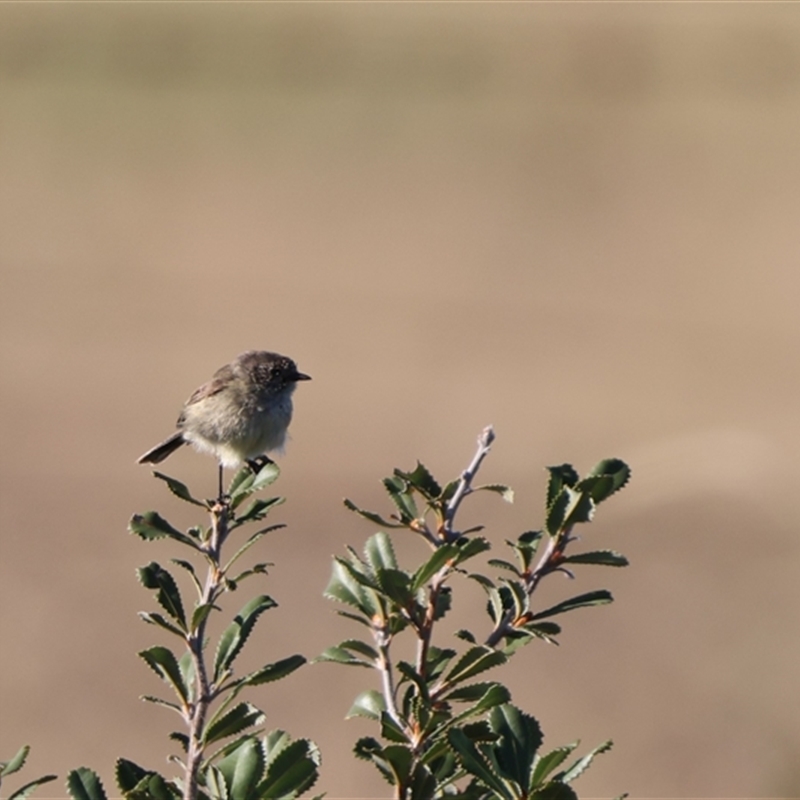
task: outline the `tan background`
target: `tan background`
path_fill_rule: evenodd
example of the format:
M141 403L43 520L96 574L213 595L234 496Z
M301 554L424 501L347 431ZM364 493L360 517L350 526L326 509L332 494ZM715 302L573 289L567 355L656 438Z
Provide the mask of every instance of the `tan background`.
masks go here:
M609 586L618 602L566 617L562 647L528 647L507 673L517 703L540 718L550 747L581 737L586 748L612 736L616 747L575 785L585 796L787 796L800 794L798 450L800 141L800 8L791 5L425 4L7 5L0 8L0 258L2 262L2 538L0 542L0 757L26 742L35 746L29 775L87 764L100 770L111 793L116 755L165 768L169 715L136 699L160 688L134 652L162 639L135 616L153 604L133 577L136 565L177 554L166 544L145 545L124 532L130 513L156 507L185 525L195 519L133 460L170 431L184 397L219 366L247 347L290 353L315 380L300 387L280 491L289 500L273 517L291 527L265 543L261 555L278 563L266 586L282 607L266 616L250 655L254 664L297 652L311 656L354 632L321 597L333 554L374 532L340 506L343 495L386 511L379 478L418 457L446 479L468 462L479 429L493 422L499 436L483 477L516 486L514 507L488 497L465 509L465 521L487 522L495 542L540 524L545 464L569 461L584 471L602 456L621 456L633 465L634 479L584 534L588 545L619 548L633 561L629 570L582 569L574 585L555 581L543 600ZM333 798L387 796L388 788L349 749L372 726L340 719L370 673L321 664L252 694L274 725L317 739L324 753L323 789ZM215 486L213 463L187 450L172 458L167 469L208 496ZM481 598L464 587L462 606L480 613ZM424 552L404 542L409 563ZM39 796L64 794L59 781Z

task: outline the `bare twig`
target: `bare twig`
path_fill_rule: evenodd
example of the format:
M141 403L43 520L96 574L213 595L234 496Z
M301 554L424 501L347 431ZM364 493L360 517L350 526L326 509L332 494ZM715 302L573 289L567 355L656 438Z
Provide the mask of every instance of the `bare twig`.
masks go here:
M471 492L471 484L480 467L483 460L488 453L495 436L492 426L487 426L478 437L478 448L470 464L461 474L459 483L453 496L448 502L442 527L443 537L447 543L458 537L453 528L455 516L463 499Z

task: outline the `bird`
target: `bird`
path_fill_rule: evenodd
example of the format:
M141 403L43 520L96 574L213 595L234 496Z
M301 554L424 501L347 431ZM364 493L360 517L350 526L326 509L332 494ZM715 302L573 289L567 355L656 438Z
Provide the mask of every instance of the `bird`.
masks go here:
M177 421L175 433L139 457L138 464L158 464L186 443L199 451L211 454L218 459L221 479L223 467L236 468L247 462L255 472L266 453L283 450L293 410L292 395L299 381L310 380L310 376L300 372L291 358L273 352L251 350L240 354L233 361L217 370L210 380L195 390L185 403Z

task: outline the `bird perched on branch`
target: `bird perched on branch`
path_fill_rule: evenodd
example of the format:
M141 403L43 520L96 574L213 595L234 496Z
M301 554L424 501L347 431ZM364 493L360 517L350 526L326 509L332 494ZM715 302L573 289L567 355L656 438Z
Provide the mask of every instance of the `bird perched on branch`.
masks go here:
M294 361L286 356L264 351L247 351L217 371L209 381L198 388L185 403L177 422L177 432L141 456L137 462L158 464L184 444L192 444L197 450L215 455L220 465L220 475L223 467L238 467L245 461L255 469L257 458L283 448L293 411L292 396L298 381L309 380L310 376L299 372Z

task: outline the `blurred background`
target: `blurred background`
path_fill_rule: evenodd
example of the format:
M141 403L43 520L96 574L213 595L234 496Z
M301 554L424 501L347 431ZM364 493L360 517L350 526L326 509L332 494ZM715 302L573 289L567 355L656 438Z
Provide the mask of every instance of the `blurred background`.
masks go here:
M560 648L535 643L518 655L506 674L516 703L539 719L549 748L581 737L585 750L610 737L616 744L575 785L583 797L799 796L800 514L797 507L800 157L800 8L790 4L20 4L0 7L0 166L2 377L0 592L0 758L33 744L29 776L87 764L100 772L111 795L117 755L163 770L173 718L137 698L162 687L134 653L163 639L135 615L154 604L135 579L135 566L177 555L166 543L145 544L125 533L130 514L156 508L177 524L199 521L134 459L170 432L182 403L214 370L247 348L290 354L314 380L297 389L292 436L276 489L289 499L271 518L290 527L266 539L259 556L277 564L263 588L281 604L262 621L250 654L254 665L299 652L310 657L355 632L322 597L332 555L362 544L375 528L344 510L342 497L385 513L381 478L420 459L445 481L467 465L482 427L493 423L498 436L481 478L515 486L516 504L481 497L464 507L463 523L485 523L501 557L504 539L541 524L546 465L569 461L583 473L602 457L622 457L634 468L631 485L607 503L583 534L589 548L615 548L632 560L628 570L580 569L572 585L552 578L543 601L606 586L618 602L569 615ZM350 748L372 725L341 720L370 673L323 663L249 695L275 726L318 741L325 759L319 789L332 798L387 797L390 789ZM215 491L215 464L186 448L164 466L203 497ZM462 587L464 613L482 613L478 588ZM399 548L410 565L426 552L414 541ZM37 796L63 796L62 780Z

